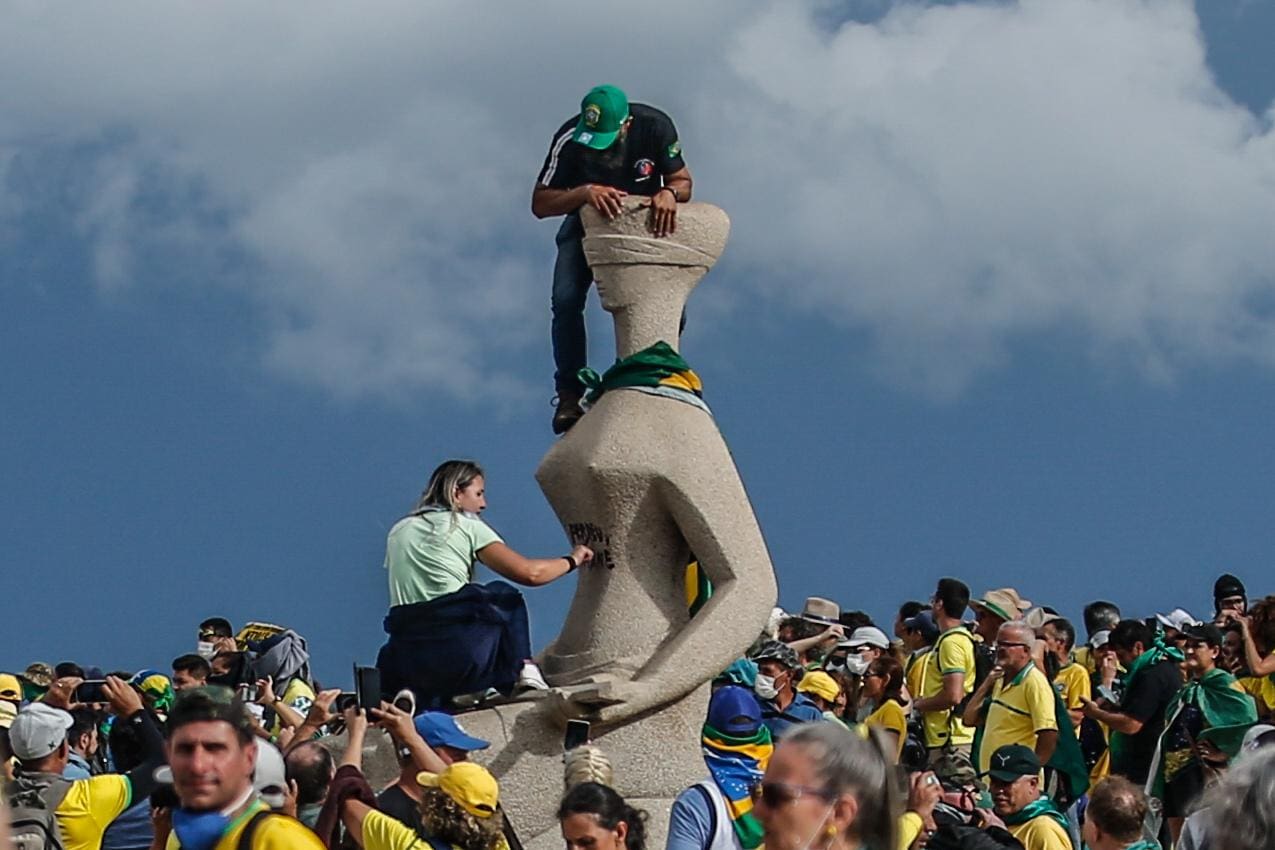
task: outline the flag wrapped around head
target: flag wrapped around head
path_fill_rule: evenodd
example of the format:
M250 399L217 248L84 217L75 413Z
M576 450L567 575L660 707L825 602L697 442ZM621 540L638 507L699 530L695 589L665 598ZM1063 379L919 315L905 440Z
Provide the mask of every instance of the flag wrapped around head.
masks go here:
M736 686L726 686L715 692L710 703L708 721L702 729L702 744L705 761L714 783L722 794L736 835L745 850L754 850L762 844L763 829L753 812L751 789L762 778L774 749L770 731L761 721L760 706L749 690Z
M175 695L169 678L156 670L148 669L137 673L129 680L129 684L135 687L147 700L148 706L158 712L165 713L171 708Z

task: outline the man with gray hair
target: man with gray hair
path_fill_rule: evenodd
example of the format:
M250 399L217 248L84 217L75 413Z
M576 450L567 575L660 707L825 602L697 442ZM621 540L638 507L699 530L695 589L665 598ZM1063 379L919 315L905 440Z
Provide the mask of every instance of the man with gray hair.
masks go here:
M1049 681L1032 661L1032 650L1035 639L1034 631L1022 621L1013 620L1000 625L995 638L996 663L986 679L973 694L964 711L962 720L969 727L984 727L976 766L983 775L990 769L991 755L1002 747L1015 744L1031 748L1041 764L1048 763L1059 741L1054 692Z

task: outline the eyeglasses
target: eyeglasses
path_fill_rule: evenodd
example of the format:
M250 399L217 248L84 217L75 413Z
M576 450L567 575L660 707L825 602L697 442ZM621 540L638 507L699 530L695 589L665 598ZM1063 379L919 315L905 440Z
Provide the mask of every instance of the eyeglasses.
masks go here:
M1019 642L1015 642L997 641L995 645L997 649L1002 648L1016 647L1025 648L1030 648L1030 644Z
M819 797L827 801L835 799L836 795L826 789L773 781L769 782L758 782L749 789L750 796L754 803L764 802L766 806L773 808L781 807L796 801L807 794Z

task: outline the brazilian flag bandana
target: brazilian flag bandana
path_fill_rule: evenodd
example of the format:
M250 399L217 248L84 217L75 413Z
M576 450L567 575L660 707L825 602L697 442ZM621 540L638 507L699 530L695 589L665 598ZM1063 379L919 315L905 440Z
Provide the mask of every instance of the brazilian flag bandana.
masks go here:
M619 360L601 376L594 370L586 368L579 371L578 377L587 389L583 402L586 408L593 405L609 390L621 388L639 388L662 389L686 393L702 403L702 382L680 355L664 341L659 341L651 346Z
M750 793L752 786L761 780L774 748L770 731L764 725L751 737L735 737L724 734L705 723L702 732L702 742L704 758L713 780L724 797L734 831L744 850L756 850L763 842L763 829L753 812L753 803Z

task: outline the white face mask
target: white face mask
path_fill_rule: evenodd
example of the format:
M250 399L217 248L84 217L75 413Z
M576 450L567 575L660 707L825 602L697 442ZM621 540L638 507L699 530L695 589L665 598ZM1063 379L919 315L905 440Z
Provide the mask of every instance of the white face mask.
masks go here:
M196 653L204 659L209 660L216 655L216 649L214 644L210 642L200 641L197 644Z
M758 674L754 686L754 692L763 699L773 699L777 696L778 692L776 685L776 681L774 677Z
M862 676L867 670L870 664L869 660L862 655L856 654L850 654L846 656L846 663L845 668L848 673L858 676Z

